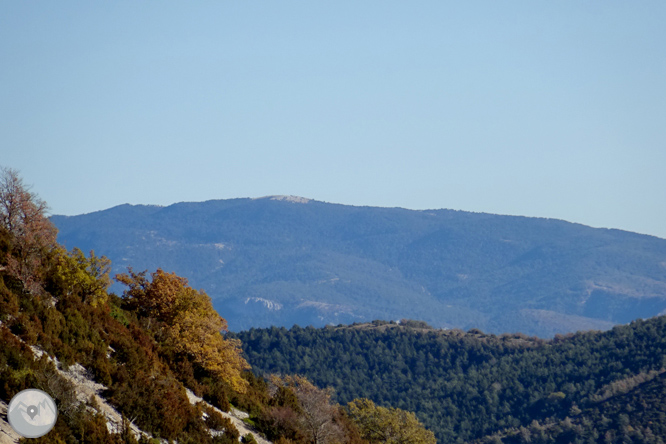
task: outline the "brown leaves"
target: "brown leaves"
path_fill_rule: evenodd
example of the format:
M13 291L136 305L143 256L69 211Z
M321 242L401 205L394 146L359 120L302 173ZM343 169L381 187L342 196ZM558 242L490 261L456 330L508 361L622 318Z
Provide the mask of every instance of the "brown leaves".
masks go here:
M331 402L332 393L331 389L321 389L315 386L304 377L291 375L280 377L273 375L269 380L278 390L276 394L279 394L279 389L289 388L295 395L298 401L298 422L303 435L307 437L309 442L315 444L323 444L339 442L344 438L344 431L337 421L338 417L338 406Z
M0 225L8 231L12 237L12 251L8 257L7 270L22 282L26 291L33 293L40 293L42 277L40 271L40 266L46 253L55 247L57 230L46 217L47 205L36 195L31 193L18 174L16 170L5 168L0 168Z

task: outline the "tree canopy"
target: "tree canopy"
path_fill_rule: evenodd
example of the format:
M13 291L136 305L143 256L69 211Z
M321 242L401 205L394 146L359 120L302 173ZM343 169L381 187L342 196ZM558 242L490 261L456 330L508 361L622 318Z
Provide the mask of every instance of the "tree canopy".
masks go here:
M347 411L350 418L360 430L362 437L372 444L437 444L433 432L429 431L419 422L414 413L395 408L388 408L377 406L370 400L364 398L354 400L347 405Z
M129 308L135 310L141 316L158 321L159 338L164 345L178 353L184 353L192 357L201 367L228 382L235 390L244 391L247 384L240 373L250 367L241 355L240 341L236 339L225 339L220 332L226 331L227 323L213 308L207 293L189 288L187 279L178 276L174 273L167 273L160 269L151 274L150 281L146 276L147 271L136 273L130 269L128 273L117 275L116 280L130 287L123 294Z
M56 246L56 240L57 228L47 219L46 212L48 208L45 202L29 190L16 170L8 168L0 167L0 226L7 230L10 235L11 243L11 250L6 256L7 268L12 275L21 281L26 291L33 293L38 293L42 291L41 263L46 253Z
M336 443L344 438L343 429L336 420L339 415L338 409L331 399L332 389L319 389L304 377L288 375L281 377L273 375L270 379L271 383L280 391L287 394L291 392L296 396L296 408L300 414L297 422L304 436L313 444L323 444Z
M51 282L68 293L78 292L83 301L95 306L108 300L107 291L111 283L109 275L111 263L105 256L98 257L92 250L88 258L79 248L75 248L70 252L58 247L53 259L54 269L50 274Z
M579 408L584 416L601 405L624 406L620 390L639 389L648 378L666 368L666 316L616 327L609 332L589 332L557 337L548 341L519 334L489 335L476 331L416 329L387 321L317 329L309 327L254 329L236 334L242 341L247 358L257 372L303 375L320 387L334 387L338 403L347 403L357 398L367 398L383 407L394 407L413 412L426 427L434 432L439 442L475 441L502 431L528 427L534 420L542 424L564 421L568 415L575 424L574 414ZM630 417L633 429L657 431L656 421L645 416L639 417L635 412ZM595 419L604 414L590 413ZM602 427L597 423L596 428L601 433Z

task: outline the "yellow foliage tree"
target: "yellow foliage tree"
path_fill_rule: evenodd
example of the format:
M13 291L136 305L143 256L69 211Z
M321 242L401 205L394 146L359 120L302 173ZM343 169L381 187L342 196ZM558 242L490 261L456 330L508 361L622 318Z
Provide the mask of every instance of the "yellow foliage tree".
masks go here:
M214 309L208 294L189 287L187 279L178 276L174 273L167 273L160 269L151 274L151 280L146 279L146 272L135 273L130 269L128 274L117 275L116 280L130 287L123 293L129 307L135 310L139 315L155 319L161 322L161 337L165 344L177 352L182 352L192 357L194 361L213 374L228 382L236 391L245 392L248 383L241 376L242 371L251 368L241 355L240 340L223 338L221 332L227 330L227 323Z
M357 426L361 432L362 437L371 443L402 444L437 444L433 432L426 430L416 417L414 413L395 408L386 408L376 405L368 399L355 399L347 405L348 416Z
M88 259L80 249L74 248L71 253L59 247L54 253L54 272L52 278L55 284L63 291L69 294L78 292L83 301L93 306L105 303L108 299L107 290L111 283L109 275L111 261L104 256L97 257L92 250Z

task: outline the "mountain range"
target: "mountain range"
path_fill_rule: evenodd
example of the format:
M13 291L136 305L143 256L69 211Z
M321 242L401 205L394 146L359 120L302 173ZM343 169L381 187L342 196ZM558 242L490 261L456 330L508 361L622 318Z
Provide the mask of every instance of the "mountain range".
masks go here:
M228 320L232 332L254 327L306 325L319 326L375 320L419 319L437 328L477 328L491 333L519 332L545 337L572 331L594 329L602 330L639 318L646 318L666 312L666 239L612 229L599 229L560 220L445 210L416 210L338 205L293 196L272 196L258 199L234 199L172 204L168 206L124 205L84 215L50 217L59 230L58 240L67 247L93 251L112 260L114 273L162 268L188 278L191 286L202 289L212 298L215 309ZM113 290L119 293L124 289L117 283Z

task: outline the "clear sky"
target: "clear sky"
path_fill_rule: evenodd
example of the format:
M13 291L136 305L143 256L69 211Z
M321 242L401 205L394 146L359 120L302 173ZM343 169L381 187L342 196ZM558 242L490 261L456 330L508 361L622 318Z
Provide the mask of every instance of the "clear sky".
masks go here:
M18 169L26 182L49 203L53 214L81 214L125 203L169 205L173 202L286 194L351 205L396 206L414 209L439 208L557 218L599 227L618 228L666 237L666 2L660 1L333 1L48 1L0 2L0 165Z

